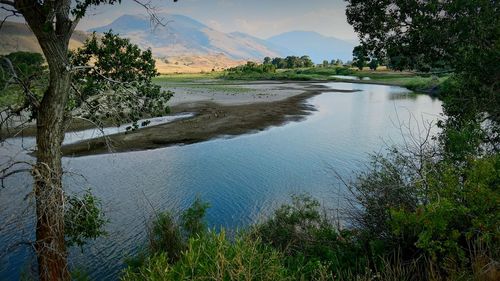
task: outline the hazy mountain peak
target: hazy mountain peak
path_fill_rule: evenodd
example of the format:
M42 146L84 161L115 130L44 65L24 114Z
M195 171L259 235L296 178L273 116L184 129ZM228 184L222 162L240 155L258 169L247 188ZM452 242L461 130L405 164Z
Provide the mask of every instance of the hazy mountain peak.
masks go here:
M266 40L238 31L227 34L213 29L202 23L187 16L175 14L160 14L157 16L165 22L167 26L157 26L153 29L149 18L145 15L123 15L107 25L93 29L90 31L103 32L111 30L121 35L129 38L135 43L144 48L151 48L155 56L170 56L194 54L203 55L222 53L233 59L244 59L261 60L266 56L309 55L316 63L320 63L325 59L329 60L339 58L343 60L350 60L354 44L332 37L325 36L313 31L304 31L300 30L287 32L274 36Z
M304 31L298 30L283 33L270 37L267 41L271 42L277 45L285 46L292 51L294 55L309 55L314 62L320 63L324 60L341 59L345 61L352 59L352 51L354 47L354 44L334 37L326 36L314 31Z
M105 26L91 29L91 31L104 32L111 30L127 38L144 48L151 48L153 52L156 56L171 56L191 54L197 55L202 54L208 55L222 53L234 59L261 59L266 56L281 56L283 50L264 40L239 32L231 34L223 33L213 29L202 23L187 16L174 14L159 14L158 17L166 23L166 26L158 26L152 28L149 18L143 15L124 15L118 18L111 23Z

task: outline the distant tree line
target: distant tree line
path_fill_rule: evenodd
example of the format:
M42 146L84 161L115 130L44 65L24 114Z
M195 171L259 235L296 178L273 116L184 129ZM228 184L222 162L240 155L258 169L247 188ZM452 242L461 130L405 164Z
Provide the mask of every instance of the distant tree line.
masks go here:
M264 58L263 63L265 65L273 65L277 69L293 69L300 68L321 67L341 66L345 63L339 59L332 59L331 61L325 60L320 64L316 65L314 63L309 56L305 55L300 57L296 56L288 56L284 58L278 57L273 58L267 57Z
M276 68L274 65L270 64L259 64L255 62L249 60L246 64L238 66L231 68L228 69L229 73L237 73L241 74L256 73L272 73L276 72Z
M272 65L277 69L289 69L309 67L313 67L315 65L314 64L310 57L306 55L300 57L296 56L288 56L284 58L276 57L272 59L269 57L265 57L263 63L265 65Z

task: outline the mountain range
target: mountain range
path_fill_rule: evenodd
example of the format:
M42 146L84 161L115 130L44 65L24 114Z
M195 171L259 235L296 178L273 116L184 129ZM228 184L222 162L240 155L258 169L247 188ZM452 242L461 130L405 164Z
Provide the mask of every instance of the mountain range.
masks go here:
M157 25L155 29L151 27L150 18L144 15L124 15L105 26L94 28L88 31L103 32L112 31L130 39L135 43L144 48L151 48L155 56L175 56L191 54L201 55L214 54L223 54L235 60L261 60L267 56L271 57L293 55L309 55L315 63L320 63L324 60L338 59L350 60L354 44L332 37L327 37L318 33L309 31L293 31L277 35L267 39L261 39L241 32L223 33L189 17L181 15L162 14L158 17L166 19L166 26Z
M284 57L290 55L302 56L309 55L315 63L320 63L325 59L329 60L339 58L345 61L350 59L354 44L332 37L327 37L315 32L305 31L293 31L277 35L267 39L263 39L241 32L224 33L216 30L194 19L181 15L164 14L160 16L166 19L166 25L152 28L149 17L142 15L123 15L109 24L86 31L75 31L70 42L70 48L74 49L80 47L89 35L89 32L106 32L110 30L130 39L134 43L143 48L150 48L157 59L157 67L161 73L186 72L194 72L219 70L245 63L247 60L260 61L265 57ZM22 23L6 21L0 31L0 55L16 51L42 52L35 37L27 25Z

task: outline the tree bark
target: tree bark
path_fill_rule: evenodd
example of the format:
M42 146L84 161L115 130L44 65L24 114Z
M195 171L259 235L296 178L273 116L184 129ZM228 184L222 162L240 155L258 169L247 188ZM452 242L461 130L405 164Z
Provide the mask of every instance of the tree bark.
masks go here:
M43 96L40 106L36 109L37 131L36 139L37 143L37 163L33 169L34 181L34 190L36 205L36 242L35 246L37 257L40 281L58 280L69 281L70 276L67 264L67 253L65 244L64 225L64 193L62 183L61 145L64 139L66 109L71 83L71 72L69 66L68 56L69 34L55 30L46 31L33 15L29 15L31 11L25 11L24 16L37 38L49 67L49 85Z
M37 218L36 231L36 248L40 281L57 280L71 280L67 266L67 254L64 236L64 192L62 186L61 146L64 138L64 117L67 95L70 85L70 73L64 71L55 73L51 72L50 85L40 106L37 118L37 164L34 169L35 183L36 213Z

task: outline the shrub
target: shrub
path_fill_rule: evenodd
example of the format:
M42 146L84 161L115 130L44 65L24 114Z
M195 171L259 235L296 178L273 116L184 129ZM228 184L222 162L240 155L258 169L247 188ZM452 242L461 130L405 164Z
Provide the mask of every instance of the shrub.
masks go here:
M85 244L87 239L95 239L100 236L107 234L103 229L104 224L107 222L101 209L100 202L88 189L82 197L72 196L67 196L66 201L67 203L64 218L66 242L69 247L75 245L81 247Z
M295 278L310 280L320 272L332 274L332 272L348 271L357 272L366 265L367 261L362 254L362 249L355 236L350 230L338 230L320 211L320 206L319 202L306 195L292 196L292 204L286 204L277 209L272 217L265 222L254 227L253 236L281 251L285 254L285 263L288 269L294 273Z
M500 158L498 154L476 158L470 158L464 162L449 161L448 158L434 157L429 151L420 152L394 149L386 156L376 156L366 172L360 174L356 181L350 187L356 200L353 206L360 207L352 213L356 228L361 235L357 237L366 244L379 244L383 246L377 254L387 258L396 252L401 252L402 263L418 262L417 266L423 279L441 280L446 279L455 280L464 276L477 278L483 271L477 269L480 263L483 269L494 267L498 273L500 230L497 225L500 220L500 195L498 187L500 186ZM398 260L390 260L391 264L397 264ZM372 248L366 247L368 256Z
M185 243L182 238L181 229L175 221L172 215L168 212L164 212L157 215L156 219L149 228L148 239L148 245L149 253L153 255L162 253L167 257L170 262L175 262L180 256L181 252L185 247Z
M181 223L184 230L187 236L187 237L191 237L195 235L200 235L204 233L207 229L206 223L205 223L204 219L206 211L211 205L206 202L204 202L197 196L191 207L184 211L181 215Z
M187 249L182 254L179 261L173 265L169 264L167 257L163 254L150 257L138 271L126 270L121 280L127 281L140 280L270 280L291 280L287 275L286 269L282 266L280 253L264 245L258 240L251 239L247 236L238 236L234 242L230 242L223 231L218 234L210 232L206 235L191 238L188 242Z
M395 232L411 231L418 234L415 245L423 251L437 268L441 269L441 274L448 276L472 267L477 254L471 250L477 245L485 245L488 250L481 253L482 257L498 261L500 245L500 230L498 226L500 221L500 155L496 155L479 159L470 160L463 172L455 166L445 162L439 164L439 172L432 175L430 179L430 202L419 206L417 210L410 212L402 210L393 210L394 218L392 224Z
M127 258L125 262L128 266L130 271L137 271L148 262L149 257L160 256L168 261L168 263L172 264L178 261L182 252L187 248L187 240L191 237L195 237L203 235L207 229L204 219L207 208L209 208L209 204L197 197L190 207L182 212L180 218L181 224L178 224L171 212L166 211L155 215L154 219L148 226L148 248L142 250L134 257Z

